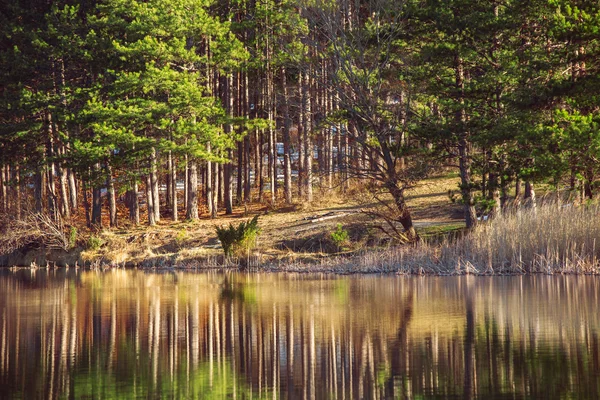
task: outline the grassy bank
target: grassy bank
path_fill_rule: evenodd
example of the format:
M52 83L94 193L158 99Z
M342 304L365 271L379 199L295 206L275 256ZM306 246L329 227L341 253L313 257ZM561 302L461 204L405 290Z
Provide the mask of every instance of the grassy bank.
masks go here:
M259 204L234 210L234 215L179 222L162 221L156 226L124 226L119 229L86 231L84 226L67 224L59 229L64 235L49 235L48 221L27 219L6 230L4 243L16 248L26 241L47 244L28 246L8 254L0 255L0 265L10 266L49 265L67 266L165 268L199 269L204 268L249 268L254 270L353 273L460 274L566 273L599 273L600 207L596 205L583 206L543 205L534 210L523 208L510 210L464 234L461 206L448 201L447 190L456 186L456 177L442 177L424 181L410 193L409 203L414 211L415 223L424 240L417 246L397 246L374 227L378 224L359 211L365 204L353 203L350 198L323 195L321 203L267 208ZM236 225L259 214L260 234L257 247L236 257L225 257L215 231L217 226ZM339 226L343 227L343 243L337 243L332 236ZM44 250L49 246L62 249Z

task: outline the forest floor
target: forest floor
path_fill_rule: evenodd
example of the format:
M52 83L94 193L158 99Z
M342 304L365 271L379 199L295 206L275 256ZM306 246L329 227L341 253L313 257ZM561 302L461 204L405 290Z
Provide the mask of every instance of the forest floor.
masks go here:
M374 248L386 248L390 239L375 227L382 221L375 221L360 210L374 205L367 203L362 195L349 190L348 194L342 195L331 190L315 190L315 202L310 205L303 204L267 206L256 204L234 208L233 215L227 216L220 212L215 220L204 214L198 221L172 222L169 217L163 218L156 226L150 227L143 224L137 227L125 225L118 229L107 229L94 233L81 233L84 249L80 254L80 260L90 265L121 265L147 267L210 267L224 264L223 251L215 233L215 226L232 224L236 225L258 214L261 232L252 255L256 264L269 263L304 262L309 263L333 256L348 256ZM454 175L429 178L407 192L408 203L418 232L423 238L438 237L463 228L462 208L451 201L447 191L457 189L459 178ZM332 240L331 234L339 224L348 231L349 239L341 248ZM122 210L124 222L126 210Z

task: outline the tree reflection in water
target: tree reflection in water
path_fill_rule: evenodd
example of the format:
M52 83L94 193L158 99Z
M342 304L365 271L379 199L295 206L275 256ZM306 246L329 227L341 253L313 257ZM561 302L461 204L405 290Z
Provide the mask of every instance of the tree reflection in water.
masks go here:
M0 397L19 398L113 398L155 397L202 398L429 398L599 398L600 372L598 331L600 324L598 309L599 283L595 277L585 277L435 278L383 276L338 277L323 275L216 273L171 273L159 274L117 270L105 273L72 270L0 271Z

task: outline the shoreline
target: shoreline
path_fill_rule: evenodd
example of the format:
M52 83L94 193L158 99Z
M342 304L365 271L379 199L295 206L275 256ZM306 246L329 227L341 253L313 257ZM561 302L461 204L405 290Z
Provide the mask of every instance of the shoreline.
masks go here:
M100 270L104 271L116 269L151 271L182 271L199 272L216 271L220 272L237 271L256 273L323 273L339 275L382 274L412 276L516 276L539 275L567 275L600 276L600 265L582 265L578 269L566 265L550 268L539 268L508 266L501 268L487 268L483 266L477 266L468 261L457 260L454 266L446 264L436 263L431 259L421 262L424 252L439 251L441 246L434 247L425 245L421 248L417 247L395 247L366 251L349 255L333 255L317 257L313 255L299 253L293 255L297 259L270 257L259 253L242 260L232 257L227 259L223 256L213 256L183 260L176 262L169 261L173 256L158 256L152 259L119 263L108 262L101 257L87 261L81 260L81 248L71 252L57 251L46 252L45 259L40 250L32 250L21 254L20 263L15 254L0 256L0 269L19 270L31 269L36 270L40 269L55 270L59 269Z

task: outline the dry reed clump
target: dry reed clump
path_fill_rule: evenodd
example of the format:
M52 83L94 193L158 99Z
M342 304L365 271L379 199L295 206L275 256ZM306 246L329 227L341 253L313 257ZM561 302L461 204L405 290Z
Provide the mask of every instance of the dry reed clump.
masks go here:
M600 207L596 205L576 207L568 205L555 204L542 206L536 209L522 208L508 210L488 223L482 223L466 236L452 242L447 241L438 246L433 246L425 243L415 248L395 248L381 254L373 253L363 255L361 261L367 264L372 263L386 267L391 264L396 264L398 272L436 274L504 274L527 273L560 273L595 274L600 273L598 258L600 239Z
M441 262L447 266L459 259L464 264L471 263L478 273L599 273L598 253L600 242L600 207L596 205L578 207L557 203L536 208L521 208L509 210L489 223L478 226L472 233L460 240L443 246L441 254Z

